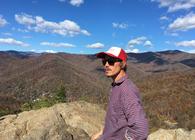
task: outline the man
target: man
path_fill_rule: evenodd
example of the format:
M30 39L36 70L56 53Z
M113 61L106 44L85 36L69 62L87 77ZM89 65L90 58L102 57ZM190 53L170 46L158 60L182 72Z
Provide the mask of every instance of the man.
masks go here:
M113 81L111 90L110 94L108 107L105 120L105 125L103 131L102 130L98 133L92 136L92 140L146 140L148 135L148 124L141 102L139 95L139 92L137 88L128 77L126 73L127 65L127 55L123 49L116 47L112 47L106 52L101 52L97 54L97 57L102 59L102 64L104 65L105 73L106 77L111 77Z

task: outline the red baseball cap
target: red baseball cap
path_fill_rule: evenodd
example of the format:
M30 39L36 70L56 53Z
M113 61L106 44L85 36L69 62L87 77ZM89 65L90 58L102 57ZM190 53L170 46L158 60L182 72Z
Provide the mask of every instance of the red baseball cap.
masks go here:
M108 51L104 52L101 52L95 55L99 58L103 58L107 55L112 57L121 59L121 60L126 62L127 60L127 55L125 51L121 48L117 47L111 47Z

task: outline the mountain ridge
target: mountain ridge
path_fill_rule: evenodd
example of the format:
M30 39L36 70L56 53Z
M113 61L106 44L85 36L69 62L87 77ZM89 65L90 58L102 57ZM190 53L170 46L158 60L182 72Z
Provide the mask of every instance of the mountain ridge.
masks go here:
M108 99L109 88L112 81L105 76L101 61L94 54L88 55L61 53L54 54L50 53L44 53L37 55L27 54L28 58L23 56L27 55L23 53L13 52L9 53L0 51L0 114L7 114L2 111L7 111L10 113L21 111L21 106L26 103L32 105L35 101L50 100L57 95L58 92L63 92L68 102L72 101L83 100L88 102L101 104L106 107ZM192 114L195 112L194 97L193 93L195 92L194 69L195 54L191 54L177 51L158 53L128 54L127 69L127 74L132 81L138 85L145 109L151 125L151 129L161 126L166 127L166 119L178 122L181 127L192 129L195 122L195 118ZM166 106L166 109L154 109L154 104L162 105ZM179 111L171 113L169 111L174 109ZM179 107L180 103L185 109L183 110ZM176 106L172 105L171 101L178 105ZM179 100L175 99L176 96Z

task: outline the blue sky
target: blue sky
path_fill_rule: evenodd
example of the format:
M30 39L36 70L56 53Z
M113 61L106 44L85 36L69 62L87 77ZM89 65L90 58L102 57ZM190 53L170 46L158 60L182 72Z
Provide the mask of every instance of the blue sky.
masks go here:
M113 46L121 47L128 52L136 52L136 53L149 51L180 50L192 53L195 53L195 0L0 0L0 51L9 50L25 51L46 52L63 52L81 54L93 54L101 51L105 51L109 48Z

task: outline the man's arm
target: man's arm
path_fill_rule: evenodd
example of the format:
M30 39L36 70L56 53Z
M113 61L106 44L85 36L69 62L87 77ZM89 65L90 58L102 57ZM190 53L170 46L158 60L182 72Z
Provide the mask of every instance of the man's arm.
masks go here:
M143 108L141 104L141 102L139 98L136 94L137 93L132 92L132 91L128 89L124 91L123 92L121 95L121 100L123 108L124 113L128 123L128 128L126 131L127 134L134 140L143 140L147 138L148 134L148 124Z

